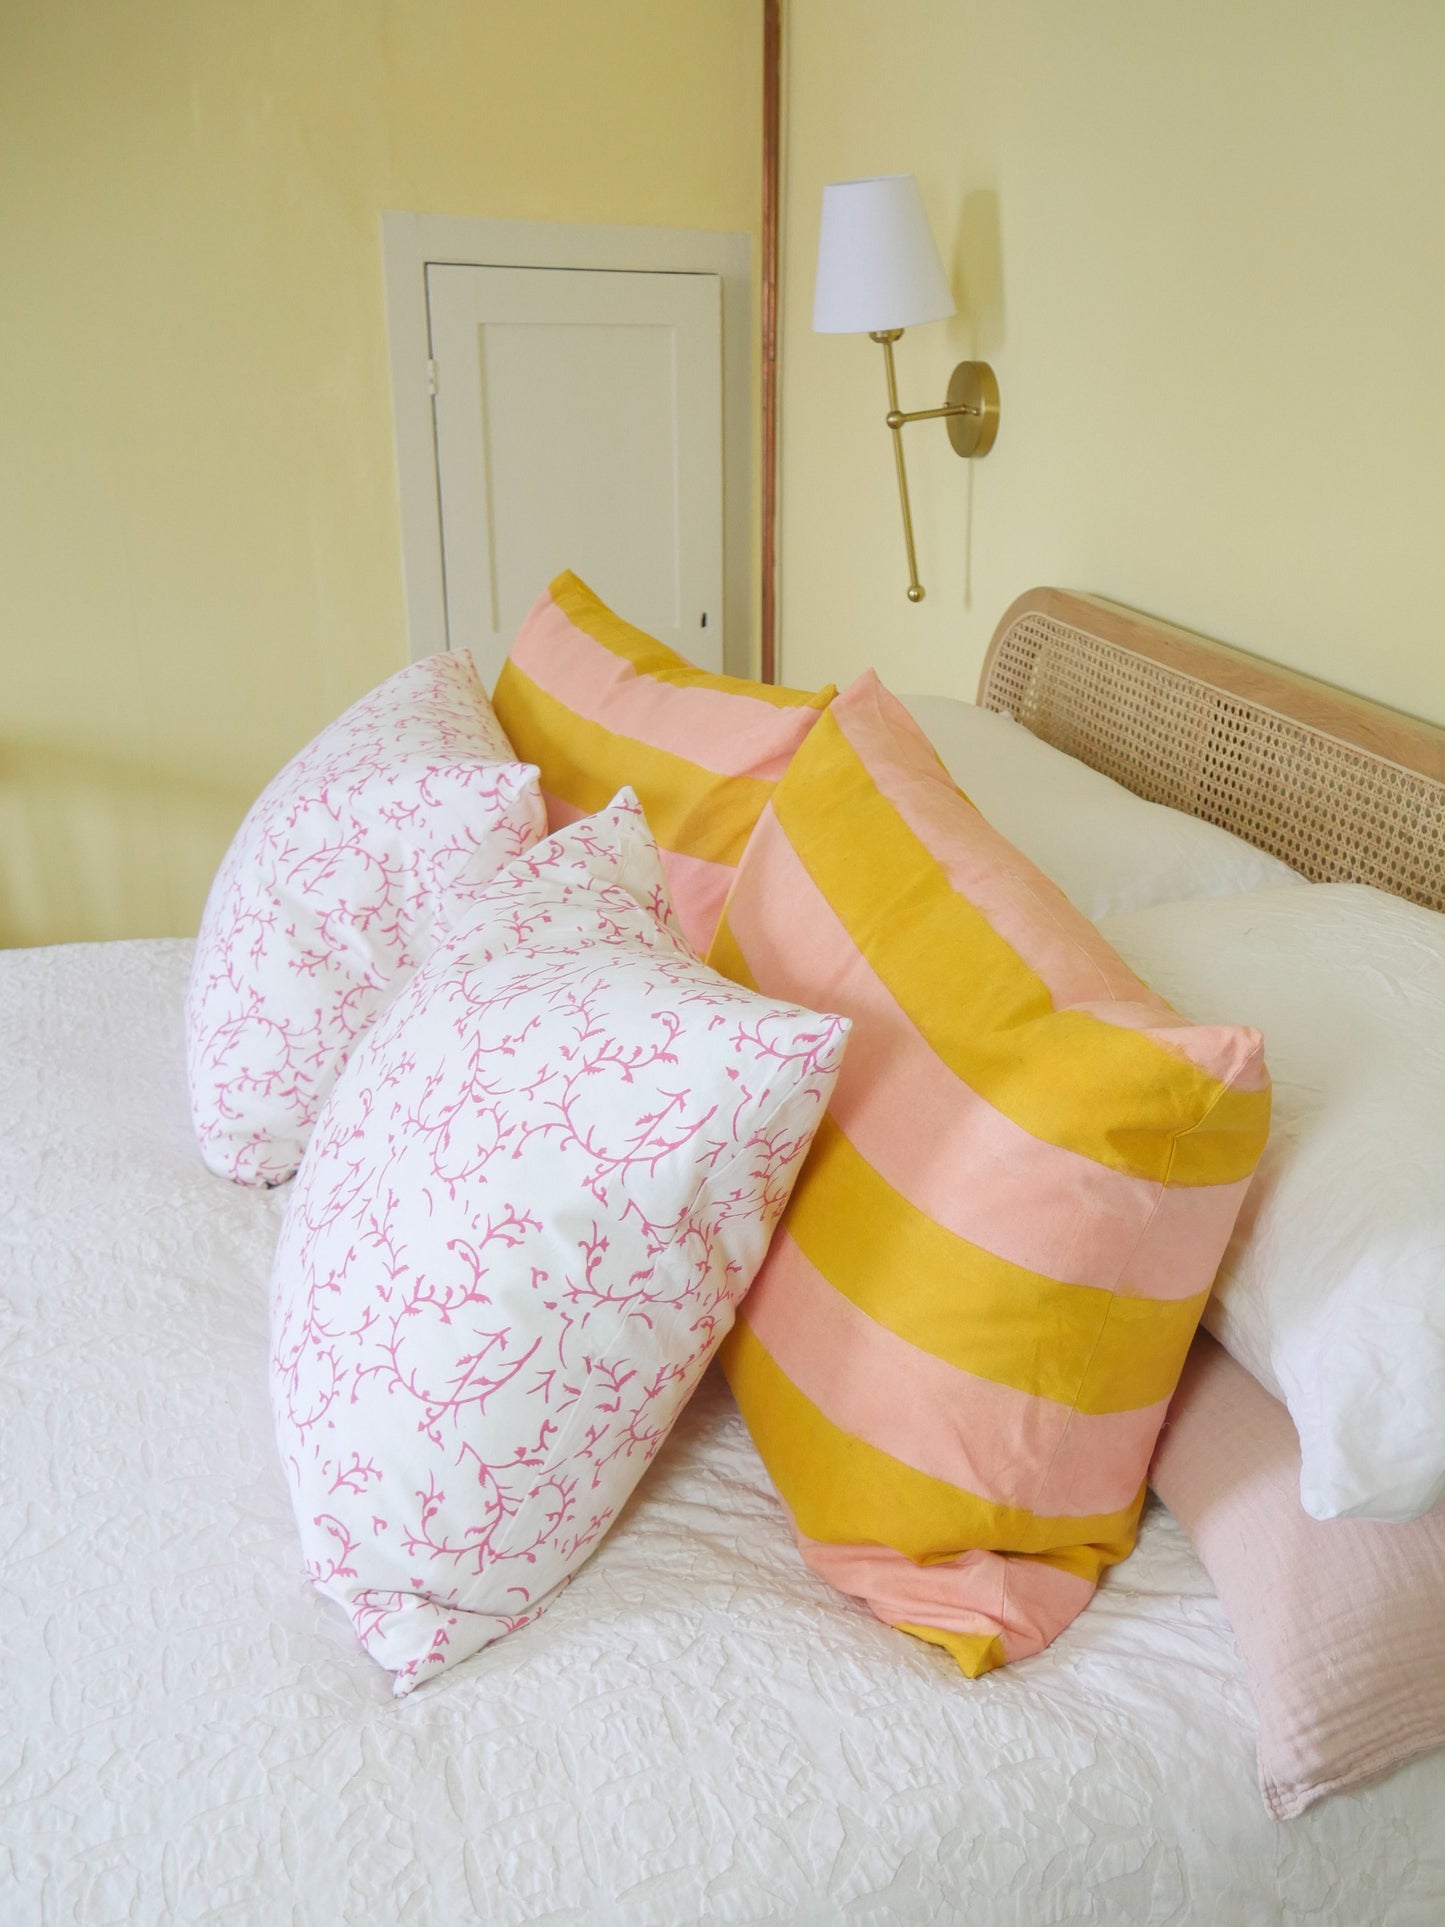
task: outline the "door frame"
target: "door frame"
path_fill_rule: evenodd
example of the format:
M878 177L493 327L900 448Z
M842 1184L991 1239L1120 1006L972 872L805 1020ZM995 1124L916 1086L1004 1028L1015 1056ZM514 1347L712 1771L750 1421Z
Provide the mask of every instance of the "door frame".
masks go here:
M723 657L730 674L754 674L752 514L753 468L751 236L747 233L653 227L527 222L385 210L381 215L381 239L408 634L412 660L447 647L441 522L431 387L426 269L429 264L712 273L722 279L723 509Z

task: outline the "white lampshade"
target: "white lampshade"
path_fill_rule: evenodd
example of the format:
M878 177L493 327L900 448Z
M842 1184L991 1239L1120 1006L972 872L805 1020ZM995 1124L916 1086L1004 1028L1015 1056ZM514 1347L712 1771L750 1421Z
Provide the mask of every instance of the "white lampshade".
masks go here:
M821 219L813 323L815 332L842 333L900 329L951 316L956 310L913 174L897 174L825 185Z

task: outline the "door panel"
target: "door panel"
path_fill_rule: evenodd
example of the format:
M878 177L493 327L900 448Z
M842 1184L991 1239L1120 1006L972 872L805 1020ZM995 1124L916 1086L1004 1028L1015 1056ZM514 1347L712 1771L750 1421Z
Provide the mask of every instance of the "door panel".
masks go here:
M528 608L552 575L570 566L624 615L708 669L722 667L722 464L720 277L700 274L638 273L432 265L427 272L449 645L470 648L489 686Z

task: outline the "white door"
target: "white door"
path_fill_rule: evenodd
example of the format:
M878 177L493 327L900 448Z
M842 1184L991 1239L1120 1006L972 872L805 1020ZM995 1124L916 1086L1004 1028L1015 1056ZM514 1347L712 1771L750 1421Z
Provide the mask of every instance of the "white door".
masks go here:
M571 568L622 615L705 668L722 669L723 498L720 276L709 274L431 265L426 270L448 639L451 649L469 647L489 688L531 603L556 573Z

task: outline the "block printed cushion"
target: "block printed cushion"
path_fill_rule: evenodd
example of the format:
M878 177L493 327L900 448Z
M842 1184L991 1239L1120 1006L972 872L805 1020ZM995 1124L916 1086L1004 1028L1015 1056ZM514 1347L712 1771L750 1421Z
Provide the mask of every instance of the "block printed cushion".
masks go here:
M279 1184L294 1173L318 1110L355 1041L395 989L497 871L546 833L546 819L535 768L517 761L466 654L440 654L412 664L363 697L299 753L267 786L239 829L215 878L203 916L186 1007L187 1060L193 1117L204 1159L217 1174L248 1184Z
M522 1624L550 1600L607 1530L697 1382L753 1277L830 1096L848 1024L728 984L691 955L672 922L657 852L634 798L624 793L610 809L546 840L480 894L467 925L421 967L361 1042L326 1105L296 1182L273 1272L273 1394L278 1433L312 1581L349 1613L359 1638L404 1692Z

